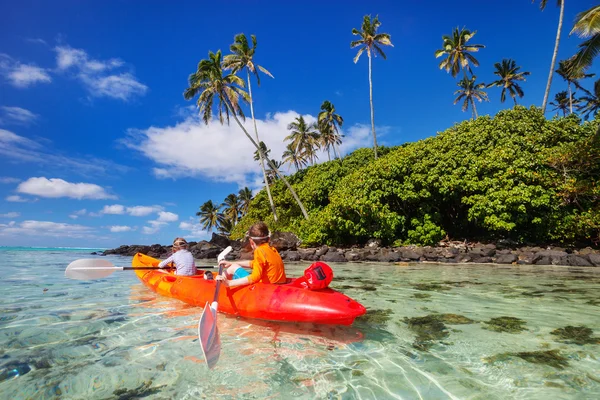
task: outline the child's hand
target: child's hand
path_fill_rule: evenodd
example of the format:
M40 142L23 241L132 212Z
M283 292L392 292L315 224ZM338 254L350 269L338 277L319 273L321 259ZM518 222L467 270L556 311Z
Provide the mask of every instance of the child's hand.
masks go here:
M219 266L223 266L225 269L229 268L232 264L231 262L224 260L222 260L219 264Z
M217 275L217 278L216 276L215 280L220 281L227 287L229 287L229 280L223 275Z

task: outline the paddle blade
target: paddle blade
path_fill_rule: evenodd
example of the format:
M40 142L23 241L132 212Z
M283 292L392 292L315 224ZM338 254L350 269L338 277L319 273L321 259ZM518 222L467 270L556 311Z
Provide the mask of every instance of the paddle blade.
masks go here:
M69 264L65 271L65 275L67 278L81 280L90 280L103 278L109 276L116 270L122 270L122 267L115 267L110 261L103 259L78 259Z
M209 369L212 369L217 363L219 359L221 350L221 343L216 320L217 305L213 302L213 307L209 306L208 301L204 308L198 324L198 333L203 354L205 360Z

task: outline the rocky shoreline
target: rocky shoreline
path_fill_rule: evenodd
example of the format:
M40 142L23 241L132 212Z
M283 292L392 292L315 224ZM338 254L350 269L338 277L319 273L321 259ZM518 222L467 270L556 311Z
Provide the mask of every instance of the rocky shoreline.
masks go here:
M574 249L556 247L516 246L513 242L501 240L494 244L458 242L441 242L435 247L408 246L404 247L381 247L377 240L371 240L363 247L340 248L324 246L312 248L300 248L300 240L292 232L273 233L271 243L280 253L284 261L362 262L383 262L387 263L402 262L476 263L512 264L523 265L555 265L585 267L600 267L600 250L591 248ZM190 242L190 250L196 259L215 259L224 248L231 245L234 250L227 256L227 260L248 259L252 257L250 249L244 241L231 240L223 236L214 233L210 241ZM113 255L132 256L139 252L158 258L167 258L171 253L171 246L156 244L150 246L136 245L125 245L99 253L101 255Z

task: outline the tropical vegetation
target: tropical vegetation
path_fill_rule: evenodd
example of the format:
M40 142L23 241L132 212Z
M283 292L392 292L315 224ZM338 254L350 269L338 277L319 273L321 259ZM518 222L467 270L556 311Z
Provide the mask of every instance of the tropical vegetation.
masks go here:
M483 240L509 239L521 243L600 244L600 127L600 79L588 91L584 80L593 77L587 70L599 51L600 7L596 6L579 14L572 30L584 39L575 55L556 64L564 11L564 0L558 0L559 21L549 76L541 108L517 106L526 93L523 83L530 74L513 60L505 58L493 65L496 78L488 84L478 81L473 69L481 65L474 55L485 45L470 43L476 33L463 26L442 37L442 48L434 52L440 67L457 80L454 104L461 103L463 111L471 110L473 117L427 139L391 148L378 145L375 131L372 76L372 58L378 55L386 59L382 46L392 46L390 34L377 32L381 25L378 17L364 16L360 30L351 30L359 39L351 42L351 48L358 48L355 64L366 50L368 56L371 123L374 149L359 149L347 155L341 154L343 118L329 100L323 101L316 119L298 115L288 126L285 150L279 159L259 137L255 122L250 76L254 75L260 84L259 70L272 77L271 73L255 63L256 36L236 35L230 54L223 58L220 51L210 53L189 77L189 86L183 94L186 99L196 98L202 118L208 125L214 113L222 124L233 118L255 148L254 159L260 163L265 187L254 196L248 187L227 196L222 203L205 202L196 213L204 230L215 230L238 239L255 220L264 220L275 230L289 230L297 233L305 245L326 244L336 246L362 244L375 237L385 244L434 244L444 238ZM495 117L479 116L475 102L489 101L485 88L501 87L500 102L505 102L507 94L513 99L514 109L501 111ZM550 103L548 98L554 72L563 78L565 84ZM250 107L255 134L253 139L242 123L246 104ZM562 117L549 120L544 117L547 102ZM540 8L544 10L548 1L540 0ZM245 70L246 80L236 76ZM327 161L317 158L327 152ZM288 175L279 172L287 165Z

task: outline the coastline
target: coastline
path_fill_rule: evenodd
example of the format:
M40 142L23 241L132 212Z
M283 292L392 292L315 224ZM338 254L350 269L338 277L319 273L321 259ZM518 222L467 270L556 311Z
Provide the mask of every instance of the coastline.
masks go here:
M578 249L565 248L553 246L548 247L532 246L517 246L513 243L501 240L494 244L458 242L440 242L438 246L417 246L383 247L375 240L369 241L365 246L344 248L325 246L301 248L299 239L291 232L275 232L271 239L271 243L279 252L284 261L301 261L348 262L352 263L367 262L399 263L410 262L458 264L525 265L541 266L546 265L580 267L600 267L600 250L589 247ZM190 250L196 259L213 259L226 247L232 245L233 251L228 255L227 260L249 259L253 256L244 241L234 240L214 233L210 241L190 242ZM171 246L155 244L150 246L144 245L123 245L115 249L111 249L91 254L132 256L139 252L158 258L167 258L171 253Z

